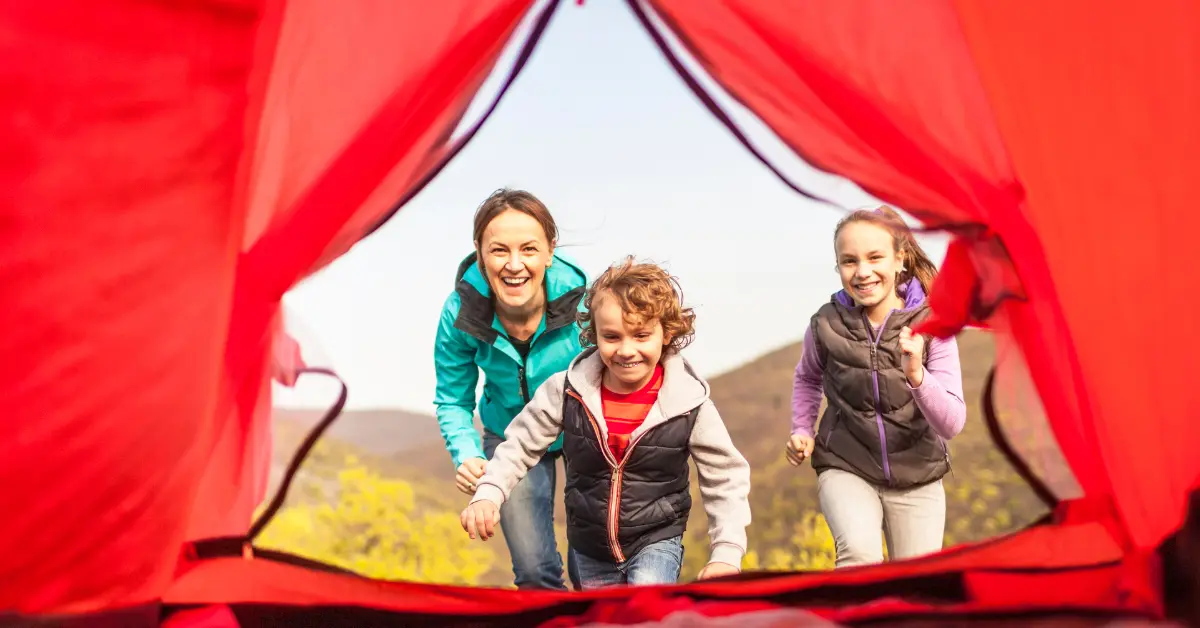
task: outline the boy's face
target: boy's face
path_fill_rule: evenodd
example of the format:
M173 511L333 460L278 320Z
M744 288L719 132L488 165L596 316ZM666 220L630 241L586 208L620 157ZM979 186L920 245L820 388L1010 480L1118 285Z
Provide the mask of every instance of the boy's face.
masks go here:
M604 385L618 394L634 392L648 384L662 356L664 348L672 339L665 336L659 319L641 320L633 316L627 316L616 299L602 292L593 302L592 316L596 331L598 351L606 368Z

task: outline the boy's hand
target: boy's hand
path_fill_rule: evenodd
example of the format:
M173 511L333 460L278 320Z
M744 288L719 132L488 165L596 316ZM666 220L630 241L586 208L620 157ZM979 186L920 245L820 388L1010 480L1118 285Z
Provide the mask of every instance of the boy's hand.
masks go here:
M788 462L793 466L800 466L807 459L811 456L814 446L814 441L812 437L801 434L793 434L789 439L786 445L786 454Z
M460 522L464 529L469 535L471 539L479 538L484 541L493 536L495 527L500 519L499 507L493 502L485 498L468 506L460 515Z
M719 577L734 575L740 573L740 569L732 565L721 562L711 562L705 566L699 574L697 579L702 580Z

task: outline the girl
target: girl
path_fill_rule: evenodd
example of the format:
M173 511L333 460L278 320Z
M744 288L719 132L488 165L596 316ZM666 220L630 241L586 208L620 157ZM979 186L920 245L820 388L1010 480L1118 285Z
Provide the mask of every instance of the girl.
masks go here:
M949 471L949 454L945 442L961 432L966 414L956 339L928 341L912 333L912 327L929 314L925 299L937 271L899 215L888 206L873 210L857 210L839 222L835 231L835 255L843 288L813 316L804 337L802 358L794 372L792 435L786 447L789 462L796 467L809 457L818 475L818 500L836 544L836 567L876 563L884 560L879 535L882 526L890 558L903 559L941 550L945 523L945 493L940 479ZM829 403L814 439L813 430L823 393Z
M750 522L748 463L734 446L709 394L709 387L678 352L693 338L694 313L683 306L672 277L654 264L635 264L628 257L622 265L608 269L589 289L580 318L584 345L594 345L573 361L568 371L551 377L537 391L531 403L512 421L461 521L468 535L486 540L504 515L503 506L519 490L528 471L552 442L564 435L570 576L577 589L585 590L614 585L671 584L678 580L683 558L682 537L691 507L688 461L695 461L708 520L711 549L709 562L699 575L700 579L738 573L746 548L746 528Z
M448 450L456 467L456 486L471 496L486 467L486 460L498 446L509 423L549 375L564 370L581 350L575 318L587 282L583 271L555 253L557 227L546 206L529 192L501 189L482 203L474 216L474 252L459 265L455 289L446 300L439 323L435 348L437 418ZM553 520L556 462L562 443L549 445L550 456L532 462L528 480L515 489L504 507L504 536L512 557L516 587L566 590L561 557L556 546ZM473 425L479 371L486 377L479 410L484 430L482 442Z

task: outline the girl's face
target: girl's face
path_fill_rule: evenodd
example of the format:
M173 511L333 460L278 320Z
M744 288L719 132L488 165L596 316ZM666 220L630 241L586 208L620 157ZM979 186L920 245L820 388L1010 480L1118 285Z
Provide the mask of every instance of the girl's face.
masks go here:
M635 392L650 382L655 368L661 360L665 346L672 340L665 335L659 319L641 320L627 316L617 300L607 295L602 295L593 300L593 323L596 328L596 338L598 350L607 372L604 382L611 390L621 394Z
M498 304L511 311L526 311L542 304L538 301L544 298L543 288L545 272L552 262L553 247L547 240L541 225L532 217L520 211L508 210L496 216L487 226L479 243L480 257L490 287Z
M835 242L837 265L843 287L856 304L869 308L878 305L896 294L895 283L899 273L903 267L903 257L896 252L893 237L886 228L869 222L857 221L846 224L839 233Z

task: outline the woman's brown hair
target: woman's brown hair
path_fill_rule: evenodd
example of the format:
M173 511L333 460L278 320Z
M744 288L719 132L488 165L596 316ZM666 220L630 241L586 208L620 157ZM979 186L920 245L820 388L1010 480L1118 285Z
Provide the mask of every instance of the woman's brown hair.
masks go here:
M478 254L484 232L490 223L498 216L508 210L514 210L528 215L539 223L551 248L555 247L558 237L558 231L556 222L546 206L534 195L526 191L501 188L490 195L477 209L474 217L473 240Z
M896 283L897 286L906 285L911 278L916 278L927 296L938 273L937 268L917 242L912 232L899 213L889 206L884 205L874 210L862 209L856 210L838 222L834 233L835 247L837 237L844 226L856 222L866 222L883 227L891 234L895 252L902 253L904 268Z
M693 341L695 315L694 310L683 306L683 295L677 279L657 265L650 263L634 263L633 256L627 256L623 261L609 268L592 283L584 298L584 311L576 315L581 329L580 340L585 347L598 344L591 311L598 297L604 296L616 299L623 312L642 321L659 320L665 334L672 339L666 348L667 353L680 351Z

